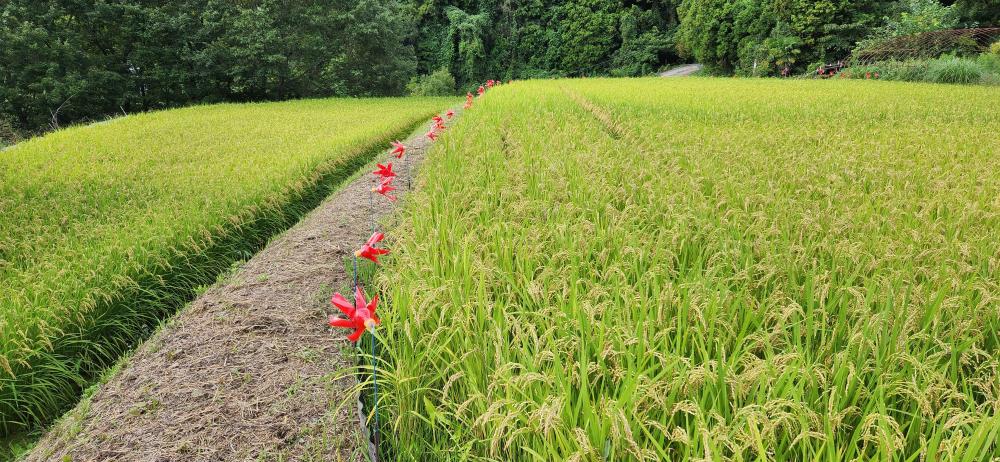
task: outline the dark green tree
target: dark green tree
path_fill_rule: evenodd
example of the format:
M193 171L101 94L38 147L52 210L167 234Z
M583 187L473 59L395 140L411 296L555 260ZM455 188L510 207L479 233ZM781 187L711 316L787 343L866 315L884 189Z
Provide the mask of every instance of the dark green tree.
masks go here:
M22 132L37 132L73 122L91 120L122 112L144 111L202 102L277 100L291 98L343 95L399 95L416 68L413 41L415 30L410 4L395 0L316 0L309 2L287 2L276 0L46 0L10 0L0 5L0 113L5 123Z

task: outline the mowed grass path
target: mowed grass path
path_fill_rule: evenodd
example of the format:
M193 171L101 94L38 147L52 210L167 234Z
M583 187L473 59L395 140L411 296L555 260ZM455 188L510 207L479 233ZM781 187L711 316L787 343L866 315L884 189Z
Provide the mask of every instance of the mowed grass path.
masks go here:
M73 400L87 381L155 327L157 321L191 298L200 285L209 284L235 261L249 256L277 232L287 228L393 137L407 132L416 124L449 103L449 99L413 98L409 99L333 99L264 104L206 106L132 116L100 124L73 128L28 141L0 153L0 436L49 420Z
M383 311L388 383L382 389L385 430L401 460L739 460L822 461L857 460L987 460L1000 452L995 442L1000 430L1000 217L1000 91L990 88L870 82L690 79L523 81L488 92L430 154L401 226L390 232L394 254L377 278L389 304Z

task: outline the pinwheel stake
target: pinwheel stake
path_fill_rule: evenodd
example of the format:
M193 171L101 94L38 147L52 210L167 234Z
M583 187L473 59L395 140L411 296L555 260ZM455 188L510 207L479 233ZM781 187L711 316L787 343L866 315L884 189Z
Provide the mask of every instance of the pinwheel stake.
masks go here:
M391 143L394 148L391 154L395 155L397 159L402 159L405 155L406 149L407 149L405 145L399 141L394 141Z
M330 327L353 328L354 332L346 338L351 341L356 343L367 329L373 329L380 324L380 320L376 313L378 301L377 293L369 303L359 283L355 288L353 304L338 292L331 299L331 304L340 310L347 318L340 318L330 315L329 322Z
M331 303L347 316L347 319L330 316L329 325L335 327L354 328L354 332L348 336L349 340L356 343L366 330L370 330L369 342L371 357L373 393L372 409L374 417L374 424L371 439L371 453L373 462L378 462L378 450L380 446L380 429L378 405L378 384L375 327L380 324L380 320L376 313L378 298L377 293L369 303L359 281L358 257L366 252L373 252L372 257L389 252L384 249L379 249L372 247L384 237L382 233L374 233L366 243L353 257L354 300L352 305L341 293L335 293L331 299ZM372 207L371 219L373 230L375 229L374 212ZM371 259L377 263L376 257Z
M372 235L360 249L355 252L355 256L365 258L370 260L376 264L378 264L378 256L388 254L390 250L376 247L377 243L381 242L384 238L384 233L378 232L374 232Z
M347 338L356 344L366 331L370 331L369 342L370 348L373 392L372 409L374 424L371 436L370 448L373 461L378 462L378 451L381 445L380 436L376 339L375 329L381 322L376 313L379 298L377 294L369 302L359 280L358 258L366 258L378 265L378 256L388 254L390 250L376 246L384 239L384 234L376 230L374 194L380 194L395 202L396 198L388 193L396 189L391 185L397 176L390 161L384 165L379 163L376 170L372 172L376 179L376 186L371 189L373 194L369 195L369 207L372 235L353 256L353 272L354 290L353 303L338 292L331 297L331 304L338 309L346 318L331 315L328 322L331 327L355 329ZM432 120L432 126L425 135L431 143L437 139L439 130L445 130L444 118L436 114ZM393 141L391 154L398 159L404 159L407 148L401 141ZM464 108L471 108L473 101L473 94L469 92ZM456 112L449 109L445 114L448 120L452 119ZM481 85L477 91L481 97L486 91ZM359 398L359 408L364 419L363 406ZM489 81L488 86L492 88L499 81ZM409 182L409 162L405 162Z
M389 178L396 177L396 174L393 170L393 165L390 161L386 165L380 164L382 163L377 163L377 170L371 173L375 175L383 178L383 180Z
M394 202L398 199L389 193L397 188L391 186L394 177L388 177L381 180L380 184L371 190L374 192L383 195L391 201Z

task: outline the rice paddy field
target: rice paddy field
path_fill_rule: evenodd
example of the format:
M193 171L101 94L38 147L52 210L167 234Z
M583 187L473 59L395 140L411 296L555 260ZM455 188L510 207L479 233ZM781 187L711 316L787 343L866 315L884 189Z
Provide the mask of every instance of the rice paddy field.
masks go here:
M272 236L291 225L396 136L406 133L451 100L438 98L301 100L287 103L206 106L131 116L104 123L68 129L13 146L0 153L0 436L28 429L55 418L99 372L146 335L164 318L193 297L199 287L211 283L234 262L248 257Z
M385 374L380 386L385 454L399 460L985 461L1000 455L1000 181L1000 91L993 88L859 81L795 81L688 78L616 80L595 79L515 82L487 93L439 142L422 168L422 179L391 235L393 255L375 278L388 303L382 312Z

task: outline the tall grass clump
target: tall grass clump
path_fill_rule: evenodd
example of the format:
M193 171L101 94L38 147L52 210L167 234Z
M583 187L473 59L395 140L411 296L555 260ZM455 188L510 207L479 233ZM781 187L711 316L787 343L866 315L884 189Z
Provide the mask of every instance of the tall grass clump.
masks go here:
M381 388L383 435L392 435L391 455L404 460L984 461L1000 453L1000 252L1000 151L1000 93L989 87L946 87L888 82L690 79L594 79L515 83L495 89L480 100L430 153L394 236L393 256L376 278L388 303L382 312L386 370Z
M0 154L0 436L29 429L56 417L91 379L151 331L158 321L192 298L198 286L210 283L235 260L247 258L274 234L288 227L394 136L400 135L442 106L446 99L416 99L301 100L287 103L207 106L131 116L97 125L72 128L14 145Z
M841 73L844 77L860 79L875 78L881 80L888 80L917 82L921 81L950 84L974 84L995 85L1000 83L1000 57L990 53L983 53L975 57L944 56L932 59L897 61L883 61L862 65L856 65L846 69Z
M928 66L927 73L927 80L938 83L965 84L979 83L982 79L985 73L984 69L975 60L956 58L958 57L948 57L931 61Z

